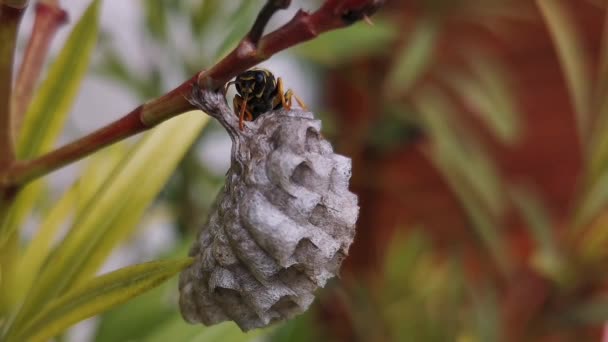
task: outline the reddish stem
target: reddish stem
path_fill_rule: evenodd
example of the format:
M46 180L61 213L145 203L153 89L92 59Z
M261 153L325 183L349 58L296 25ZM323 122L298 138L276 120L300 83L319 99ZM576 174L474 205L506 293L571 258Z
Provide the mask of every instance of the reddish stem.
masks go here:
M47 55L50 43L56 32L59 27L67 22L67 13L57 5L56 1L40 1L36 7L36 15L31 38L28 43L15 85L13 100L12 117L12 131L15 138L18 136L23 120L25 113L30 102L33 90L39 78L40 73Z
M157 99L139 106L121 118L98 130L84 137L33 160L16 162L6 174L2 181L6 186L23 184L27 182L89 155L102 148L151 128L161 122L143 122L144 113L152 114L159 113L182 113L194 108L186 99L190 92L194 79L175 89L169 93Z
M167 94L135 109L119 120L89 135L38 158L16 163L0 177L0 184L7 187L23 184L84 157L106 146L150 128L161 122L194 108L188 101L195 81L200 87L208 89L219 89L230 79L276 53L299 43L307 41L326 31L350 25L354 22L372 14L380 7L384 0L329 0L318 10L312 14L300 11L286 24L258 41L259 33L269 18L268 13L284 7L290 1L278 0L269 0L252 29L231 53L210 69L197 74Z
M254 66L259 63L270 58L274 54L300 43L310 40L322 33L335 29L348 26L355 22L373 14L384 2L384 0L328 0L315 13L309 14L301 10L285 25L263 37L257 44L246 37L241 42L231 53L210 69L202 73L199 78L199 85L204 88L217 89L239 73Z
M2 2L0 5L0 169L5 168L12 163L15 157L11 129L11 106L13 63L18 28L26 6L20 2Z

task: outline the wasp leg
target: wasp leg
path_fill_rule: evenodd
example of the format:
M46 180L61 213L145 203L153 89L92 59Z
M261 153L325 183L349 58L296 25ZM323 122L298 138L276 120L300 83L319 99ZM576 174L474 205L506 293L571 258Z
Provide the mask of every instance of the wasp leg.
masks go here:
M286 97L285 97L282 79L280 76L277 80L277 93L281 103L282 107L286 109L286 110L290 110L291 108L291 103L288 104Z
M253 115L246 107L245 112L245 121L253 121Z
M308 108L302 100L296 95L294 93L290 88L285 93L282 80L280 77L277 80L277 92L281 102L282 107L286 109L286 110L290 110L292 105L292 96L303 110L307 110Z
M234 111L235 113L239 118L239 127L241 131L243 130L244 126L243 127L243 122L244 114L246 106L246 102L243 98L238 95L236 95L233 100Z
M243 100L239 95L236 95L233 99L233 110L236 116L240 116L239 115L241 109L241 105Z
M289 107L290 108L291 108L292 102L292 98L295 98L296 101L302 110L309 110L306 104L296 95L294 93L291 89L288 89L284 96L286 102Z

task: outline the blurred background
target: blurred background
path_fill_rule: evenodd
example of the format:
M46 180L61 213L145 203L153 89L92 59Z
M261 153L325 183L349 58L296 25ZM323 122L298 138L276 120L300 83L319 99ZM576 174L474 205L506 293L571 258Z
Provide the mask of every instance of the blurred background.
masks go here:
M482 341L519 340L525 336L539 341L600 340L608 311L603 265L607 254L599 243L606 240L604 160L606 71L606 2L586 0L543 1L511 0L390 0L372 19L374 24L357 23L281 53L263 64L298 94L323 121L323 132L339 153L353 158L352 190L359 195L361 209L356 238L339 278L330 283L307 314L256 335L274 341ZM94 57L60 142L70 141L116 119L139 104L160 95L216 61L232 47L226 43L246 33L263 1L175 0L103 1L100 34ZM203 225L229 165L230 139L217 123L211 123L201 133L131 236L110 257L99 273L169 255L184 255L197 231ZM104 315L80 323L65 336L68 341L189 340L206 328L183 323L176 307L176 279ZM52 42L51 57L57 52L89 2L61 0L71 19ZM86 161L50 175L48 202L65 190L79 174ZM272 20L269 30L287 21L298 9L315 10L322 1L296 1ZM230 322L228 330L201 339L248 340ZM34 11L29 11L22 25L20 50L22 54L32 24ZM33 234L40 220L35 214L29 217L25 235Z

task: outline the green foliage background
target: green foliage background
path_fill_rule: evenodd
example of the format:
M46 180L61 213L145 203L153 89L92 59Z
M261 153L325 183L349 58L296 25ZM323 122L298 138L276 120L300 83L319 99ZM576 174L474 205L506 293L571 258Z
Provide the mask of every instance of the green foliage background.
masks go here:
M121 142L88 158L77 180L50 206L44 178L26 186L11 206L9 219L0 227L0 263L2 271L0 294L0 341L44 341L63 334L75 323L98 314L95 341L248 341L256 339L276 341L310 341L327 336L316 314L317 308L332 305L321 292L317 307L293 321L244 335L232 322L208 328L185 324L178 313L175 274L188 265L187 249L223 181L201 164L192 151L206 132L216 129L205 115L194 111L171 120L149 132L135 142ZM417 93L410 108L399 107L398 96L407 92L426 69L443 24L436 16L418 18L407 44L403 44L390 68L386 94L387 124L379 126L373 139L380 146L389 146L396 126L410 127L413 123L423 128L434 143L429 154L470 218L472 228L502 273L507 274L513 267L498 217L508 201L516 202L537 245L533 258L536 269L557 283L567 282L569 255L564 255L557 244L542 202L531 189L507 186L497 172L492 157L470 129L456 120L456 106L443 90L428 87ZM439 341L499 341L500 309L495 288L467 283L461 259L438 259L428 238L422 232L393 238L378 282L381 292L364 282L347 289L333 283L327 291L343 297L358 340ZM145 73L133 71L110 43L112 36L98 41L100 0L93 0L44 76L27 113L16 151L21 158L34 157L55 148L83 79L92 74L112 80L144 101L163 94L163 65L154 65ZM166 1L142 0L146 37L178 67L184 80L226 54L248 30L262 2L242 1L235 6L219 0L191 1ZM538 1L556 47L577 116L578 129L585 148L587 183L573 219L572 230L589 229L586 225L597 217L608 201L607 180L608 141L605 99L601 102L594 122L591 95L607 83L608 73L602 73L595 84L589 71L576 28L560 1ZM517 139L521 126L517 105L509 85L508 72L495 59L478 51L470 51L467 71L453 69L444 71L443 78L457 95L476 107L492 133L507 144ZM400 27L380 16L372 27L361 24L324 35L292 50L293 55L320 72L350 60L383 52L400 37ZM97 272L114 250L128 242L142 218L155 206L172 207L181 241L162 260L132 266L98 277ZM591 264L605 260L604 244L608 231L604 225L592 227L592 237L575 252ZM605 300L578 305L564 316L578 323L606 320ZM186 51L175 48L170 28L172 20L189 24L192 46ZM35 212L43 218L32 240L23 240L21 230L27 217ZM330 137L340 128L327 124L326 132ZM102 57L91 67L94 50ZM508 1L494 1L498 8L509 6ZM608 61L608 49L604 49L599 60ZM331 113L320 113L331 123ZM378 331L389 331L389 338Z

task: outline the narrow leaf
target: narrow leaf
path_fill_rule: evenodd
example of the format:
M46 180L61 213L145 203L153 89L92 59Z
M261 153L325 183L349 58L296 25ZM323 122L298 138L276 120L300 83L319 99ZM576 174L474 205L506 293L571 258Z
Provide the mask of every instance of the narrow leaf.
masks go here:
M20 330L14 335L9 337L9 341L45 341L60 333L73 324L79 321L105 311L145 292L157 286L192 263L191 258L174 261L158 261L127 267L90 280L75 288L43 308L40 313L34 316L24 328Z
M92 157L82 175L63 195L50 210L42 222L37 232L27 246L23 256L19 261L18 269L20 270L16 276L16 289L18 293L12 295L21 299L29 289L49 255L52 246L57 240L57 236L61 227L67 224L69 219L78 209L82 209L83 203L88 202L97 191L102 181L116 165L124 153L123 144L117 144Z
M72 31L59 55L51 67L48 75L41 85L26 114L22 130L17 140L17 157L22 158L28 158L36 156L50 149L61 132L71 106L86 72L98 34L99 0L94 0L89 6ZM42 185L39 181L30 185L18 195L10 210L9 217L0 228L0 249L6 238L19 229L26 215L32 212L35 202L39 198Z
M74 280L75 284L93 275L109 255L114 248L133 233L145 211L164 186L175 169L189 148L194 142L202 129L209 121L209 117L198 110L173 119L146 136L137 147L136 153L129 162L131 168L135 169L136 173L128 184L125 190L133 193L132 198L121 205L114 218L108 221L105 230L101 229L97 243L91 250ZM149 168L162 155L162 164L155 167L153 173ZM137 190L133 190L134 184L133 179L137 179ZM111 189L116 193L121 193L121 189Z
M448 73L444 76L453 91L461 96L462 98L488 126L500 140L506 143L514 143L519 136L519 119L515 96L511 91L507 73L502 67L484 56L472 55L470 59L470 71L464 72L460 71Z
M559 283L566 279L563 267L564 256L560 251L555 237L553 231L553 226L548 213L542 202L530 189L519 186L511 187L510 195L516 207L517 207L526 224L525 226L529 231L531 236L534 238L536 245L532 258L532 265L544 274Z
M45 303L66 291L78 281L82 281L93 274L104 259L119 242L133 230L144 210L158 193L181 158L197 136L202 128L208 121L208 117L198 111L185 114L164 123L145 136L134 149L125 155L120 163L109 175L97 193L88 201L86 206L77 214L72 228L66 237L50 256L45 267L37 280L37 284L28 295L16 320L16 324L21 324L23 320Z
M414 30L406 41L406 43L397 53L394 64L389 71L386 87L388 92L397 92L401 93L407 90L427 68L432 59L433 52L439 28L437 20L433 18L424 18L417 23Z
M582 324L589 325L587 324L598 325L604 324L608 319L608 296L604 295L587 301L568 306L566 311L557 316L568 323L578 325Z
M460 127L453 119L452 105L440 90L429 88L416 95L416 108L420 113L422 123L434 142L434 148L430 156L448 184L458 198L471 220L476 231L496 262L505 273L510 272L511 264L498 218L504 210L504 197L498 175L491 161L471 139L471 134L463 134L456 130Z
M399 29L385 21L377 20L372 28L363 23L354 24L349 28L328 32L318 37L295 48L294 51L300 56L324 65L338 65L346 60L377 53L388 47L399 35Z
M48 75L39 88L36 96L26 115L23 130L19 136L17 150L19 158L30 158L50 149L63 128L65 121L87 71L98 35L100 0L93 0L78 22L74 27L64 46L49 70Z
M599 60L600 65L594 90L593 107L593 112L598 114L594 121L592 135L590 140L586 176L587 190L592 189L605 172L608 161L608 62L608 10L606 10L604 21L604 28L602 33L600 57Z
M564 72L573 105L576 113L579 136L584 141L587 137L590 121L590 84L591 77L588 69L589 59L585 52L585 47L582 43L582 39L570 15L573 11L566 6L563 0L535 0L543 16L556 48L563 72Z
M176 298L178 289L178 279L172 278L156 288L126 303L104 313L101 317L93 340L97 342L132 341L148 341L147 336L155 336L155 331L168 322L175 318L179 318L182 323L182 328L196 327L200 330L201 326L196 326L185 323L176 309L174 298ZM187 254L192 243L192 239L184 239L168 253L163 255L162 259L173 259L182 257ZM180 340L175 338L172 340Z
M593 186L588 188L576 210L573 225L574 230L579 230L585 227L599 213L605 208L608 203L608 173L603 173L593 184Z

